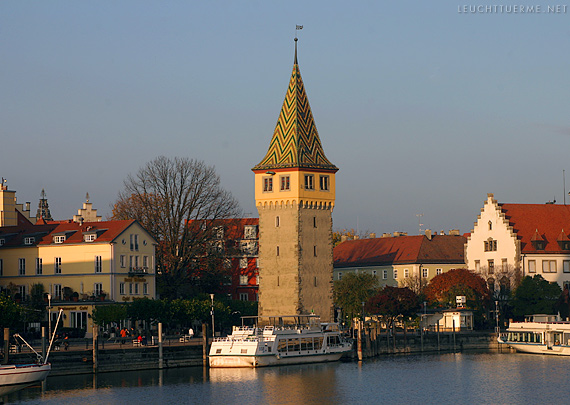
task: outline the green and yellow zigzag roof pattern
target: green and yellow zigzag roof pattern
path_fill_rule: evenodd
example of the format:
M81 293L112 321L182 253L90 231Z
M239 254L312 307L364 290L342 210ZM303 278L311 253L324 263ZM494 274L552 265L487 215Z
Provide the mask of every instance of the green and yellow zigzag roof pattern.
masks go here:
M296 168L338 170L326 157L320 141L303 83L295 53L295 61L292 74L287 92L267 154L261 162L251 170L261 170L285 168Z

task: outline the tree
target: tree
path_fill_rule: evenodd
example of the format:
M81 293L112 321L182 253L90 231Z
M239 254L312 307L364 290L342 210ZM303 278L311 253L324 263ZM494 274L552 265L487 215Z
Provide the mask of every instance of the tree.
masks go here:
M514 293L513 306L513 310L515 318L522 319L525 315L540 314L557 314L557 304L562 293L560 286L555 282L549 282L538 274L533 277L528 276L524 277L521 283Z
M334 299L335 305L341 309L345 317L353 318L358 315L362 314L363 304L367 302L374 293L377 287L377 278L371 274L365 273L358 273L350 272L341 279L334 282Z
M389 286L385 286L370 298L366 305L366 309L369 313L382 315L386 321L387 328L390 328L396 319L400 316L407 318L414 316L419 308L418 296L409 288L402 288Z
M145 328L148 330L152 324L156 323L163 320L167 320L168 311L165 311L165 302L158 300L152 300L146 297L144 298L134 299L127 307L127 316L132 322L141 321L145 321Z
M114 323L119 323L123 320L127 319L127 304L115 303L117 304L105 305L99 305L94 307L92 315L94 323L100 326L108 325Z
M0 324L4 328L12 328L16 326L20 320L21 316L23 312L23 308L18 304L13 301L9 296L3 293L0 293Z
M195 294L192 289L192 280L196 278L197 267L194 259L205 256L204 247L213 245L205 242L214 240L216 235L212 227L189 227L188 222L194 220L209 222L217 219L236 217L240 212L238 201L230 193L221 187L220 180L213 166L208 166L202 161L185 158L170 159L162 156L148 163L134 175L128 176L113 208L112 219L135 219L141 223L159 243L156 256L157 266L157 286L162 297L172 299Z
M490 293L486 283L482 277L475 273L466 269L452 269L433 278L428 284L424 291L428 301L433 304L437 304L453 308L456 304L456 296L466 296L467 306L473 309L482 309L488 302L490 298Z

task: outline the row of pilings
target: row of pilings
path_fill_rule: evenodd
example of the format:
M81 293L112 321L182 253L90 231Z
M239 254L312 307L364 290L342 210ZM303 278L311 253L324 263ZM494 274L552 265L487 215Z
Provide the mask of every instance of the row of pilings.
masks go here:
M382 322L373 320L355 320L353 332L353 350L351 354L352 358L358 360L384 355L391 354L431 353L444 352L459 352L465 350L501 350L496 338L496 334L491 332L467 331L456 328L441 329L437 326L433 330L410 329L405 324L400 328L386 328Z

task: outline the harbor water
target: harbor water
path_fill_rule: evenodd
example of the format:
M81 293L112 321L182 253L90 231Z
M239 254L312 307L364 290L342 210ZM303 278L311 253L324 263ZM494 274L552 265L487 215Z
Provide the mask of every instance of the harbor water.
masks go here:
M293 404L436 403L440 404L463 403L497 404L530 403L560 404L570 402L570 385L568 381L569 357L562 357L507 353L458 353L402 356L385 356L363 362L341 362L253 369L209 369L200 367L109 373L94 375L57 376L49 377L42 386L31 387L1 398L7 403L42 404L121 404L133 403L268 404Z

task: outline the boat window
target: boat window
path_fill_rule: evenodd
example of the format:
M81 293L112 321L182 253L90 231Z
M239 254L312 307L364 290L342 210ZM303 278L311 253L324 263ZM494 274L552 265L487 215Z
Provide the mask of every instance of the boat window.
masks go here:
M247 349L242 348L241 351L242 354L247 354Z
M216 350L216 354L221 354L222 350L221 348L217 349Z
M301 341L301 350L313 350L313 342L312 338L302 338Z
M294 351L294 352L302 350L300 348L300 339L298 338L291 338L293 339L288 339L288 350L289 352Z
M286 352L287 350L287 342L284 338L283 340L279 340L278 345L278 352Z
M323 337L318 337L314 338L314 350L321 350L323 343Z

